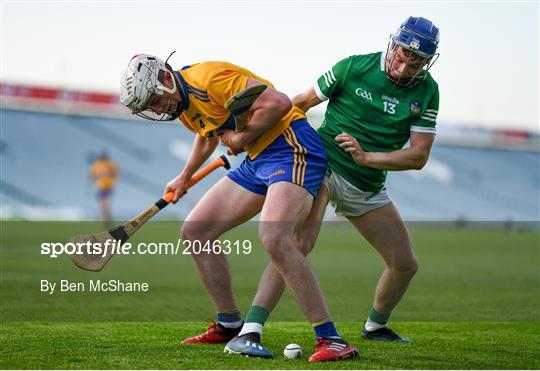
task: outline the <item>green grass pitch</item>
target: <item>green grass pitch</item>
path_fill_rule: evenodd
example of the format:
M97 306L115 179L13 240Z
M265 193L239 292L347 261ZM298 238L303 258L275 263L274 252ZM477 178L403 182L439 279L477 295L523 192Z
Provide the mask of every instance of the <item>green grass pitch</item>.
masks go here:
M214 317L210 300L204 291L190 256L117 256L102 272L94 273L77 270L65 255L54 260L39 253L41 242L65 242L70 235L100 231L99 223L2 222L1 241L1 305L0 368L5 369L272 369L370 369L374 368L443 369L540 369L540 334L540 236L538 231L511 231L472 229L412 228L412 236L421 267L406 296L392 317L392 327L401 334L414 340L412 345L390 344L362 340L359 336L360 327L371 305L374 288L384 264L375 252L350 226L340 223L325 224L310 260L318 276L340 333L358 348L361 355L357 360L313 365L305 360L286 360L281 357L282 348L289 343L299 343L308 357L314 343L312 331L290 294L286 293L265 328L263 343L275 352L276 358L271 361L223 355L223 346L180 346L180 339L200 333L206 326L204 319ZM256 238L256 227L249 225L225 235L229 239L251 239L255 246L250 255L230 255L230 262L239 308L245 313L255 292L258 280L267 260ZM40 279L86 281L92 278L148 282L151 290L146 293L40 293ZM144 227L130 242L173 241L178 237L178 222L156 222Z

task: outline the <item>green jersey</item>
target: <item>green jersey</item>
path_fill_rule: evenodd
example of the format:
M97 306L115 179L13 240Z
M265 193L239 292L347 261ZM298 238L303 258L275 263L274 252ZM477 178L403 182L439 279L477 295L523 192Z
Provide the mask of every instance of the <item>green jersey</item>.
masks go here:
M357 165L352 159L351 155L343 150L335 139L336 135L345 132L357 139L362 148L368 152L389 152L400 149L409 140L410 132L435 133L436 118L438 113L439 99L438 86L429 73L423 81L412 87L402 87L388 80L384 70L384 52L363 55L355 55L342 60L318 78L314 88L320 100L329 100L323 123L318 131L323 140L328 157L329 167L356 187L364 191L378 192L384 187L387 171Z

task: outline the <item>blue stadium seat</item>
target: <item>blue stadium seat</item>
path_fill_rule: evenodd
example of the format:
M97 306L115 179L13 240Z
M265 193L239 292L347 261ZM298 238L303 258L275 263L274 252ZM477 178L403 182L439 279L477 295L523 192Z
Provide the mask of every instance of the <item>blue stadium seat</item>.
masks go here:
M1 181L2 207L22 213L30 208L72 208L83 218L95 218L99 215L95 193L88 177L88 164L101 150L107 150L112 160L119 164L121 174L113 199L113 216L123 219L132 216L161 196L165 184L181 170L190 151L193 135L180 125L165 123L154 124L138 120L69 116L61 114L30 112L2 109L1 142L2 177ZM483 221L539 221L540 161L539 152L473 148L435 144L430 160L422 171L393 172L389 173L388 188L404 219L414 221L450 221L459 219ZM191 190L181 202L165 210L159 215L183 218L207 189L226 173L220 169ZM240 157L232 159L233 167L241 161Z

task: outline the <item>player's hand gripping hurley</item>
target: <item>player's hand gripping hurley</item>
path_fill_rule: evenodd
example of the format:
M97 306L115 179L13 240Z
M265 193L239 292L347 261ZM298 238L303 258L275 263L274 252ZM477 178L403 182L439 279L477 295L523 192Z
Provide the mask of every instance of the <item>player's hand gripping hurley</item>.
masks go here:
M76 244L84 244L88 242L91 244L101 244L103 247L107 240L115 240L120 241L120 245L126 242L129 237L131 236L142 226L156 214L173 200L174 192L168 192L154 204L129 221L116 228L109 231L90 235L80 235L71 237L70 242ZM105 254L71 254L70 256L73 261L79 268L91 271L100 271L112 257L115 252L107 250ZM216 169L222 167L230 170L230 164L226 157L222 155L192 176L188 185L188 189Z

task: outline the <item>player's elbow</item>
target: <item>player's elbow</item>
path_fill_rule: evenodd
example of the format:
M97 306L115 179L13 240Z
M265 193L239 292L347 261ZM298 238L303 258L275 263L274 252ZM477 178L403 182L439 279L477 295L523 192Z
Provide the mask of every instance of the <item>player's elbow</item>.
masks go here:
M279 93L275 94L271 102L270 101L270 105L269 109L270 109L274 112L275 112L281 116L283 116L289 112L292 108L292 103L288 96L285 94L278 92Z
M421 170L427 163L430 151L422 146L414 146L406 151L410 169L417 170Z
M428 159L428 155L420 154L417 156L416 157L414 163L414 169L417 170L421 170L426 164Z

